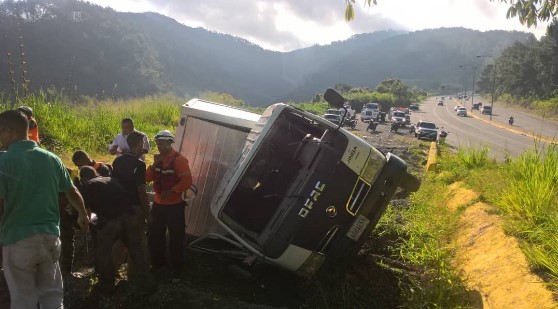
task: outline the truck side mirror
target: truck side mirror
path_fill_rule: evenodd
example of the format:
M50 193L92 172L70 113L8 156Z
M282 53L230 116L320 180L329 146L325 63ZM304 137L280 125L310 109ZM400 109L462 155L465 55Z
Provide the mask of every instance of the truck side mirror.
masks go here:
M324 96L324 98L328 103L331 106L337 108L343 108L344 106L345 99L337 92L333 89L329 88L325 91Z
M348 112L346 107L344 106L345 100L342 95L341 95L333 89L332 88L328 88L325 92L324 94L324 98L328 103L331 106L339 109L343 109L345 112L337 128L338 129L340 128L344 121Z

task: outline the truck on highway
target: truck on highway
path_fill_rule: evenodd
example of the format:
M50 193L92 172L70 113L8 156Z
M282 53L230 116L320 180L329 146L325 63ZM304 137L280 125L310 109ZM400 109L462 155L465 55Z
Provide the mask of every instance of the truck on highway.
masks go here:
M369 102L370 103L365 103L361 112L361 120L362 122L375 121L380 121L379 117L381 110L381 106L379 103Z
M194 232L194 240L189 244L192 248L212 252L224 252L240 259L246 264L263 263L273 264L298 274L308 276L339 271L353 258L384 212L396 189L401 186L409 191L416 191L421 183L408 172L406 163L391 153L383 154L366 142L337 125L305 111L280 103L269 106L256 121L254 114L233 113L236 109L215 104L217 109L200 100L194 99L184 105L181 119L177 129L177 151L187 154L199 192L186 220L190 233ZM331 88L323 95L333 107L342 108L344 99ZM226 250L214 247L214 239L221 240ZM219 136L221 130L235 137ZM192 110L201 101L203 109ZM206 131L205 125L215 129Z

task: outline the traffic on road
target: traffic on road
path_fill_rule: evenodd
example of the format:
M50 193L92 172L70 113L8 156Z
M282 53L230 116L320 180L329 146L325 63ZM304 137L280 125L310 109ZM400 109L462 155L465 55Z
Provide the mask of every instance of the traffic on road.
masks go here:
M493 111L488 104L483 104L479 110L473 109L471 105L466 102L461 106L461 101L454 99L446 99L441 106L439 98L430 98L421 104L421 109L410 114L412 124L428 121L436 124L438 131L452 132L447 137L446 142L454 147L488 147L490 156L499 161L504 160L509 156L517 156L529 149L533 149L537 142L541 146L558 136L558 123L547 119L541 118L510 108L502 106L494 106ZM513 126L509 122L509 116L513 116Z

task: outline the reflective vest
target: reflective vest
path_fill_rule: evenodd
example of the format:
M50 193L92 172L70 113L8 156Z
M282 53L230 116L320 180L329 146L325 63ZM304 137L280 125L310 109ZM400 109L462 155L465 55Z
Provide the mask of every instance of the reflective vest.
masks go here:
M92 167L96 170L98 171L99 168L102 167L103 163L101 162L95 162Z
M174 167L174 161L179 155L177 152L172 158L168 166L163 166L163 164L160 160L153 168L154 186L154 191L158 194L164 191L171 190L173 186L179 182L180 178L176 173Z
M38 124L37 123L33 117L31 117L27 120L29 120L29 126L28 135L28 139L34 141L35 141L38 145L40 141L39 136Z

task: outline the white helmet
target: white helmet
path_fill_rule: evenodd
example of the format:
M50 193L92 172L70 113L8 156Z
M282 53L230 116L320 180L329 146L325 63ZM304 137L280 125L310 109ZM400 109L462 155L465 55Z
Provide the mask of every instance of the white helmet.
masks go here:
M156 140L169 140L173 142L174 142L174 136L170 131L166 130L162 130L157 133L154 138Z

